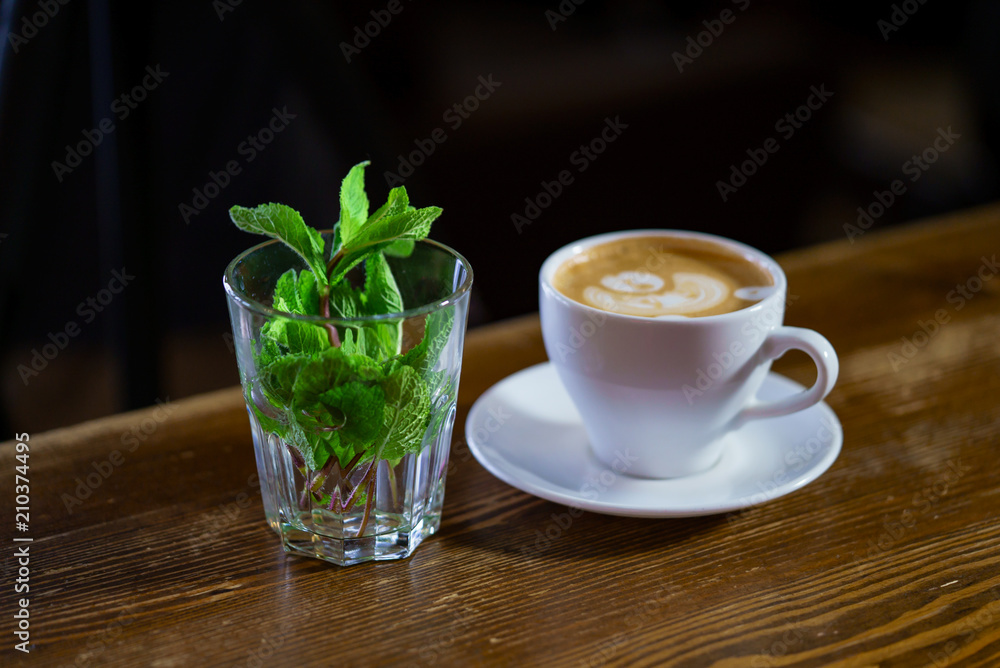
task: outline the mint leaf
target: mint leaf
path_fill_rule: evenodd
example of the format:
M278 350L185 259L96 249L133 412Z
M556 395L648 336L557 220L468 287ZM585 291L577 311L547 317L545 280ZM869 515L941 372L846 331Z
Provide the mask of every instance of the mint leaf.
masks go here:
M333 242L330 247L329 252L329 257L332 258L342 248L341 227L339 220L333 227Z
M365 161L353 166L342 182L340 193L340 212L339 229L340 241L341 245L344 239L351 239L356 235L361 225L365 223L369 215L369 202L364 189L364 168L369 165L370 161Z
M392 354L387 354L385 350L385 341L386 335L383 329L395 327L395 323L385 323L381 324L368 324L357 327L344 328L344 340L341 347L347 352L364 355L379 363L391 358Z
M316 277L311 270L303 270L297 274L295 269L290 269L279 277L275 287L272 307L276 310L291 314L311 315L315 316L319 315L319 289Z
M403 310L403 301L397 284L390 268L382 252L376 252L365 261L366 280L361 297L366 314L375 315L399 313ZM384 354L381 358L386 359L399 354L402 335L402 320L374 323L370 329L380 344Z
M378 436L381 426L385 403L384 389L377 385L367 385L361 382L353 381L333 387L320 395L319 402L332 414L339 414L342 418L342 425L338 433L342 440L352 442L356 445L366 446Z
M424 324L424 336L418 344L401 356L390 362L394 364L404 364L412 367L423 376L427 376L436 365L441 354L448 341L453 325L452 311L440 310L431 313L426 316Z
M408 193L403 185L390 190L386 203L377 209L366 221L366 225L371 225L384 218L402 214L413 208L409 203ZM354 235L349 239L349 243L354 244Z
M451 417L457 398L457 379L453 379L447 371L431 372L427 378L433 404L438 408L432 411L432 418L429 427L429 431L433 438L437 438Z
M265 366L258 363L258 376L262 391L270 403L277 408L282 409L291 408L294 384L302 367L310 358L305 355L283 355Z
M403 301L397 284L387 261L382 253L375 253L365 261L366 278L362 298L367 315L381 315L397 313L403 311Z
M299 274L295 284L298 301L298 309L292 312L299 314L319 316L319 281L314 273L308 270L302 270Z
M417 372L410 366L401 366L386 378L383 387L385 394L384 422L376 440L381 444L377 457L393 460L421 450L424 433L426 432L430 418L430 399L427 387Z
M313 356L309 361L303 364L294 382L293 391L293 410L307 409L318 401L321 394L334 387L350 382L359 382L373 384L382 380L383 373L379 365L366 356L346 354L341 348L329 348L318 355Z
M272 309L288 313L292 313L298 306L299 297L296 287L297 276L295 269L289 269L280 276L275 286L272 304Z
M375 213L363 220L365 226L386 216L404 213L410 208L408 196L404 186L391 189L386 203L377 209ZM331 253L331 260L347 246L355 245L355 240L363 225L355 225L349 222L346 226L339 222L334 228L334 243ZM343 196L343 186L342 184L342 198ZM351 268L347 268L345 273Z
M302 353L309 354L318 353L330 347L328 335L326 331L322 326L283 318L277 318L266 323L262 328L262 333L282 347L288 353L295 354Z
M342 279L352 268L372 254L400 240L415 241L426 238L432 222L441 215L441 209L437 207L427 207L420 209L411 209L390 215L373 214L362 228L350 238L344 235L342 248L338 252L339 258L330 274L330 283L333 284ZM380 211L389 207L388 203Z
M265 432L270 433L277 433L284 430L284 424L278 420L268 415L261 410L250 397L247 402L252 409L254 414Z
M276 429L280 435L300 451L311 471L321 468L331 454L336 454L342 463L346 463L354 453L367 449L378 436L384 421L385 401L382 369L368 357L348 354L339 348L328 348L321 353L310 355L285 355L258 372L262 391L269 402L285 411L289 418L288 424Z
M400 239L389 244L383 249L383 253L388 256L403 258L407 258L413 253L415 242L409 239Z
M261 369L272 363L282 356L282 352L279 345L272 339L266 335L265 328L269 327L267 322L262 328L262 336L260 340L260 351L254 357L254 361L256 368Z
M271 350L271 359L282 351L293 354L302 353L310 354L320 352L330 346L327 332L322 326L281 317L277 317L263 324L261 331L263 337L277 345L277 351ZM279 277L276 283L272 307L276 310L291 314L318 315L318 289L315 277L312 272L303 269L298 275L294 269L290 269Z
M363 314L361 293L353 288L347 281L342 281L330 287L329 299L330 305L330 316L334 318L355 318Z
M343 465L356 453L367 449L379 434L385 403L381 369L370 359L364 356L346 354L341 349L331 348L303 365L293 385L292 415L312 436L313 456L319 466L324 465L329 455L334 453ZM321 451L318 446L321 439L328 447Z
M345 328L344 333L344 338L341 347L346 354L354 354L372 357L369 351L376 353L378 344L367 328Z
M286 430L282 437L287 442L297 449L302 454L307 470L316 471L322 469L333 451L332 445L326 440L313 433L307 432L297 420L290 420Z
M267 203L251 209L240 206L232 206L229 212L232 220L240 229L248 232L261 234L281 240L303 258L318 278L325 281L326 275L326 266L324 260L324 244L321 234L314 228L306 226L300 214L289 207L281 204Z

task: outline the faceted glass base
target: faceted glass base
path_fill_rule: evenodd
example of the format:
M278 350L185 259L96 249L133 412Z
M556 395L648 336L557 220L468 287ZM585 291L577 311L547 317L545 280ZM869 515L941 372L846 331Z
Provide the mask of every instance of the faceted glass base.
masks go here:
M308 532L289 524L278 525L277 530L281 537L284 550L288 553L321 559L343 566L374 560L393 560L408 557L425 538L435 533L440 523L440 515L430 518L425 518L407 531L398 530L360 538L340 538Z

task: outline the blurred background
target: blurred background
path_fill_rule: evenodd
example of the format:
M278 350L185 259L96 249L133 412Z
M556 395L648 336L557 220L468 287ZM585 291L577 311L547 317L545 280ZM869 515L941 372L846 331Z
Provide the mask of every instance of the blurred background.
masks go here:
M864 243L858 208L872 212L871 231L996 199L1000 190L1000 2L797 3L750 0L690 2L572 0L451 2L401 0L349 3L143 2L68 0L0 1L0 414L3 432L38 431L239 383L221 279L228 261L258 240L237 230L228 219L227 207L277 201L295 207L313 226L328 228L338 219L338 183L352 164L369 158L368 191L374 203L402 182L416 206L439 205L446 211L431 235L467 255L476 273L470 327L537 310L536 275L542 259L564 243L599 232L644 227L690 228L733 237L772 253L835 239ZM897 179L906 190L883 207L877 199ZM566 169L573 181L559 188L552 185Z

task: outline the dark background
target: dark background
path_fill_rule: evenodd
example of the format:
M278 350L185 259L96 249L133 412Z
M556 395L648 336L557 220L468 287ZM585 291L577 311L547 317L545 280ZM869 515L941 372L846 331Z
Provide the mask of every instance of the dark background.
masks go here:
M368 187L373 202L384 201L386 177L438 127L446 136L404 182L416 206L439 205L446 211L431 235L467 255L476 273L471 326L536 310L536 271L546 255L569 241L599 232L647 227L696 229L734 237L771 253L846 236L845 228L896 178L907 188L874 224L872 230L997 198L1000 106L1000 4L993 2L864 3L720 2L443 2L400 0L401 13L385 14L387 1L334 7L318 2L111 2L0 2L3 41L0 84L0 427L31 432L238 383L221 278L228 261L258 240L233 228L227 207L277 201L294 206L314 227L329 228L337 219L339 181L353 163L369 158ZM724 203L716 184L773 136L780 148ZM91 154L60 180L52 167L106 118L115 125ZM518 230L511 220L566 168L575 178L530 224ZM776 131L775 122L807 101L812 86L834 93L790 138ZM961 137L913 183L902 169L949 127ZM582 173L570 155L598 136L609 118L628 126ZM674 57L727 9L736 17L698 54L679 71ZM88 322L77 306L98 294L123 267L134 279ZM110 103L144 80L148 68L167 73L123 119ZM295 116L252 160L244 141L267 126L277 108ZM457 128L445 112L475 93L481 77L500 83ZM74 322L80 329L37 374L28 373L34 354ZM392 19L347 59L342 46L373 20L372 10ZM241 168L212 198L196 196L230 160ZM886 36L878 23L905 9L913 15ZM203 207L185 220L181 205ZM562 6L566 20L549 23Z

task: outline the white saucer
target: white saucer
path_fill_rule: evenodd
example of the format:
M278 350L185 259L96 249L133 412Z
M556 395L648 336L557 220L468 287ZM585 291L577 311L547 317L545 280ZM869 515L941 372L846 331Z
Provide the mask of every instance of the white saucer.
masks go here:
M475 402L466 421L466 437L472 454L493 475L514 487L547 500L588 511L614 515L642 517L686 517L731 512L777 498L809 484L830 467L840 453L844 435L836 414L824 402L789 416L752 421L726 436L723 453L718 463L708 471L688 477L662 480L641 479L617 473L594 458L578 413L549 362L516 372L492 387ZM803 390L798 383L771 372L756 396L762 400L771 400Z

